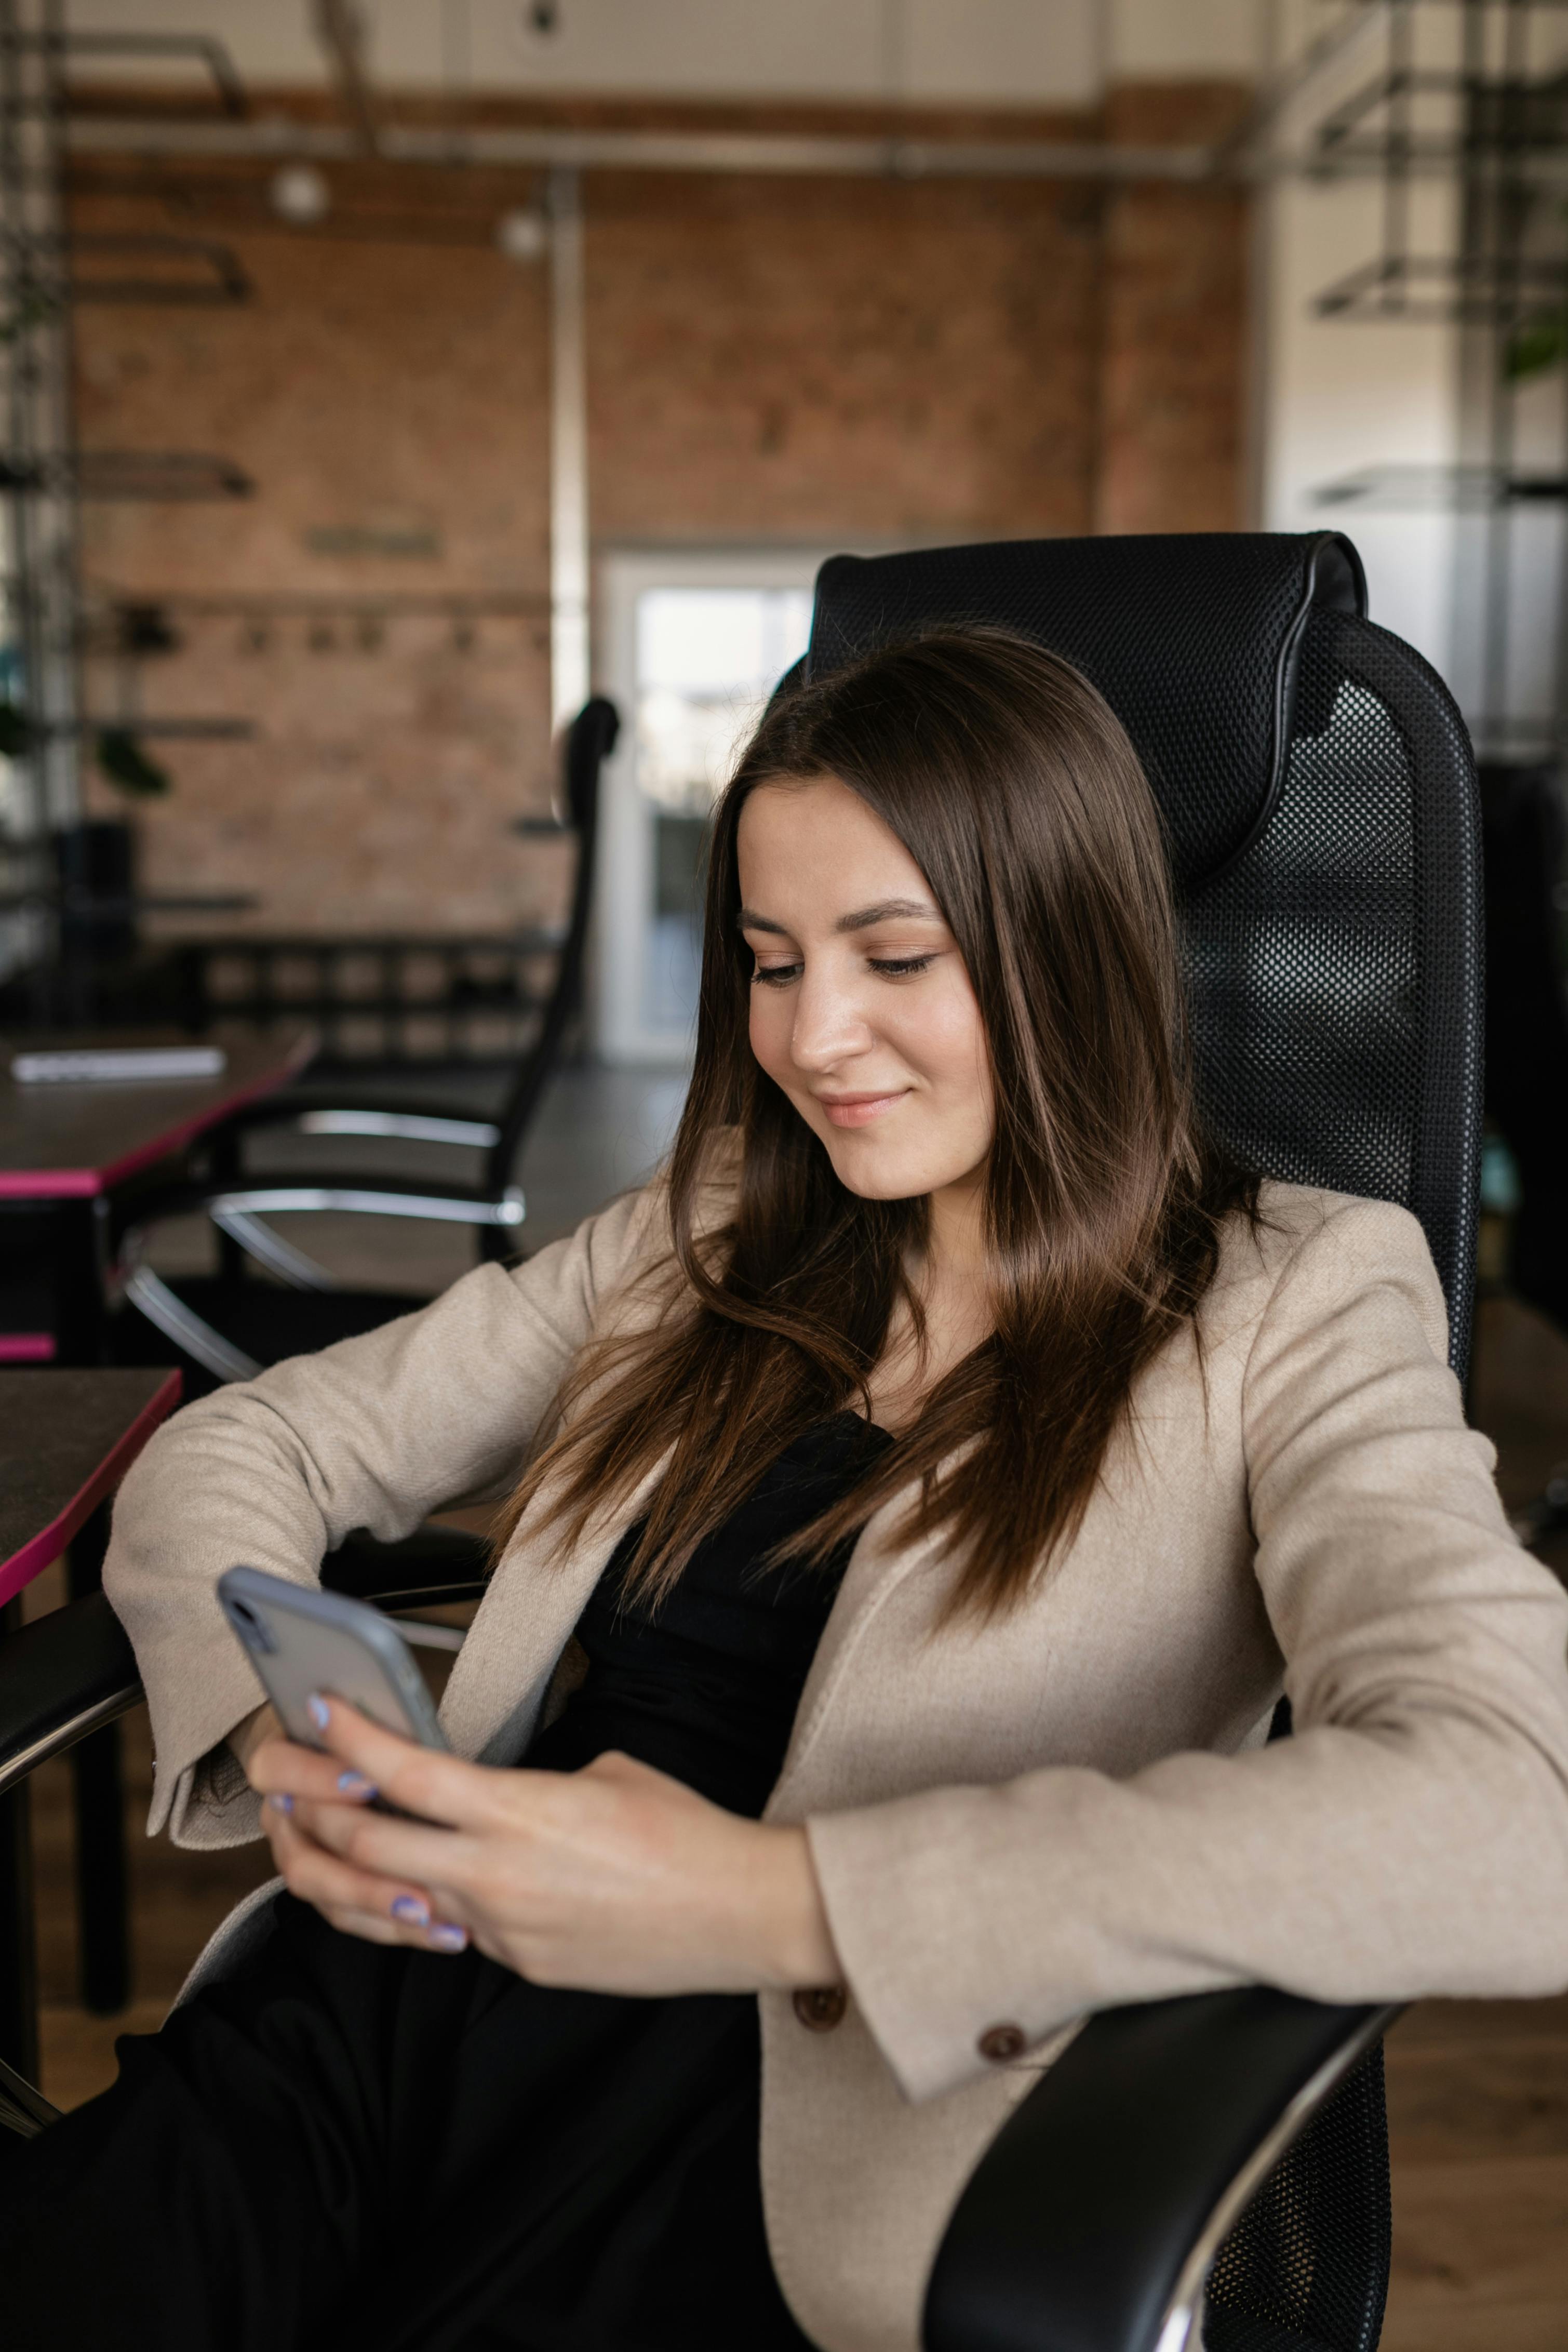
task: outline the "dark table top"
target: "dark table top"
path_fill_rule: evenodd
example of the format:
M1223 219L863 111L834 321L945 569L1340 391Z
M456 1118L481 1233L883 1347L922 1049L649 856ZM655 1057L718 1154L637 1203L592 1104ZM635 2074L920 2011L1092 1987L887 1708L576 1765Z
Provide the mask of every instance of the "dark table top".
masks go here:
M16 1031L0 1039L0 1199L58 1199L95 1195L179 1150L232 1110L289 1079L304 1067L315 1048L314 1034L298 1029L271 1036L218 1031L196 1042L174 1031L124 1031L32 1036ZM184 1045L220 1045L226 1055L226 1068L216 1077L149 1082L139 1078L21 1086L10 1076L14 1054L45 1045L70 1048Z
M112 1491L154 1430L180 1401L180 1374L165 1369L37 1369L0 1370L0 1604L10 1599L61 1553L98 1504Z

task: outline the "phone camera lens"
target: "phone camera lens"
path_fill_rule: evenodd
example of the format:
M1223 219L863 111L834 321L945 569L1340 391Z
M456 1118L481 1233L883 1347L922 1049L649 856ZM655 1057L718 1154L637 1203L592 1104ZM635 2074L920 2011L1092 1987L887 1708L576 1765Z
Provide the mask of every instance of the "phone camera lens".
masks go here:
M261 1654L268 1654L275 1646L263 1622L248 1603L237 1599L230 1599L228 1605L229 1614L242 1640L250 1647Z

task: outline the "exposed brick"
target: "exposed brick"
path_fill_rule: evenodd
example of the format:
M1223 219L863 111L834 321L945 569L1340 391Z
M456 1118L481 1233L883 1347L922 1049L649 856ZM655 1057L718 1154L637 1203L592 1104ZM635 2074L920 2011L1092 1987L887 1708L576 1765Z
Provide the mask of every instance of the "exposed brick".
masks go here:
M155 888L255 888L263 929L497 929L558 910L569 862L557 846L517 840L507 822L548 796L548 362L544 271L507 264L488 243L497 213L535 194L536 174L333 164L333 226L293 234L270 219L258 166L98 161L77 173L77 215L87 227L183 229L229 238L257 284L257 300L239 310L84 308L78 318L79 420L87 446L214 449L256 476L258 496L233 506L90 508L83 532L89 581L123 595L492 590L533 601L526 612L484 622L469 652L436 620L394 623L379 655L349 637L314 653L296 621L256 652L235 619L183 618L183 650L145 667L147 709L255 715L264 731L254 744L161 746L177 790L141 815L147 879ZM1236 521L1246 207L1230 190L1059 183L600 173L586 184L592 524L597 542L924 541L1103 529L1226 528ZM869 131L889 127L876 110L659 108L552 100L507 118ZM1208 138L1236 115L1234 88L1117 92L1104 118L1110 135L1159 142ZM311 530L371 525L434 532L440 552L423 557L311 553ZM1007 121L1009 135L1097 138L1099 115ZM903 125L920 135L981 135L997 119L934 115ZM112 674L94 665L94 708L114 709ZM95 781L94 809L123 805Z
M1104 226L1103 377L1095 529L1111 532L1229 530L1242 523L1242 451L1249 199L1230 184L1143 184L1120 186L1107 200ZM1127 87L1113 92L1106 110L1106 136L1131 144L1207 144L1235 127L1247 98L1234 84Z

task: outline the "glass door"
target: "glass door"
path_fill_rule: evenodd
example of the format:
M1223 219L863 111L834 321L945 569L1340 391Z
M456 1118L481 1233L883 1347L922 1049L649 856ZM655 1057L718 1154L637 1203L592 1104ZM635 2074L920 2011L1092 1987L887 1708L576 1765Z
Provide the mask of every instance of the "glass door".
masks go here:
M607 687L623 714L622 742L605 777L605 821L597 913L595 1041L601 1056L615 1063L676 1064L689 1060L695 1037L706 849L712 807L778 680L807 648L818 552L705 555L684 552L612 555L605 567Z

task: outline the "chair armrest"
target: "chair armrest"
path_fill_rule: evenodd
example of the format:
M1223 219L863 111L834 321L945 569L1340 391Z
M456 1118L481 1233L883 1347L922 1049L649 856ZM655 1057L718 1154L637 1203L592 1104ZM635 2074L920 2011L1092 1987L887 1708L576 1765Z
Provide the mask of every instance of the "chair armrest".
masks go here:
M321 1091L277 1090L227 1115L222 1126L226 1133L250 1132L282 1127L302 1133L363 1136L448 1143L460 1148L488 1149L498 1139L499 1128L481 1114L461 1115L444 1110L428 1096L368 1093L354 1101L352 1087L345 1087L343 1102L335 1103Z
M205 1192L203 1205L215 1223L235 1218L321 1211L399 1216L483 1226L518 1227L524 1223L525 1206L522 1192L512 1185L498 1194L487 1188L445 1182L438 1192L427 1180L315 1172L295 1180L265 1179L223 1185Z
M923 2332L926 2352L1183 2352L1200 2305L1204 2280L1218 2246L1273 2165L1354 2063L1398 2012L1396 2006L1325 2006L1266 1988L1251 1987L1108 2011L1093 2017L1004 2126L965 2188L940 2246L927 2291Z
M129 1637L100 1591L50 1612L0 1641L0 1795L42 1764L136 1706L144 1695ZM399 1544L380 1544L354 1536L324 1563L325 1580L333 1588L393 1608L413 1608L476 1598L484 1591L485 1543L457 1529L427 1527Z
M0 1793L19 1782L39 1765L136 1706L143 1694L130 1641L101 1592L95 1592L37 1619L0 1642Z
M143 1693L130 1640L100 1591L50 1612L0 1641L0 1795L27 1777L36 1768L138 1705ZM413 1608L478 1597L484 1588L484 1540L455 1529L430 1527L418 1531L401 1544L382 1545L354 1537L325 1563L325 1579L333 1588L391 1607Z
M382 1542L357 1528L322 1563L322 1581L329 1589L393 1612L480 1599L487 1584L489 1547L484 1538L456 1528L426 1524L398 1542Z
M183 1183L131 1190L111 1210L110 1245L128 1292L152 1321L222 1378L248 1377L258 1368L208 1328L205 1347L196 1336L197 1321L169 1299L165 1286L141 1261L145 1234L159 1223L176 1217L203 1213L268 1269L295 1288L331 1290L339 1286L333 1276L271 1229L265 1220L270 1216L322 1211L395 1216L462 1224L503 1234L516 1234L527 1216L524 1196L515 1185L501 1191L453 1183L436 1191L427 1180L325 1173L308 1180ZM162 1313L148 1302L156 1297L165 1301Z
M523 1194L514 1185L498 1192L485 1186L356 1172L314 1171L298 1176L178 1184L129 1191L116 1225L117 1235L144 1231L171 1217L204 1213L220 1223L225 1219L321 1211L389 1215L507 1228L520 1227L527 1213Z

